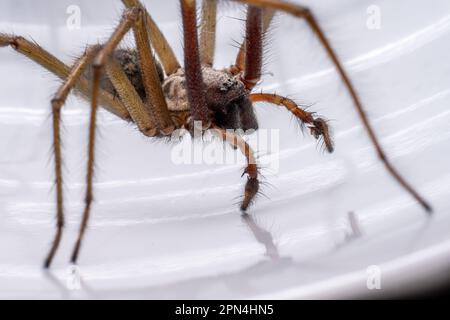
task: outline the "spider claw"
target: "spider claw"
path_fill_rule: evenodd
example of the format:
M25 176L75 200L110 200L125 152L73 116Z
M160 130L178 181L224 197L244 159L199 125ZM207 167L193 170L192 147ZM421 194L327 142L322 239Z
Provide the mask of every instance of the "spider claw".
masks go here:
M322 118L318 118L313 121L313 126L309 127L311 133L316 139L323 138L323 143L325 144L326 150L330 153L334 152L334 147L329 130L329 128L327 122Z
M257 178L248 178L245 188L245 192L244 199L240 207L241 211L245 212L252 203L255 196L258 192L259 188L259 182Z
M241 176L241 179L245 174L249 174L249 172L248 167L246 167L243 172Z

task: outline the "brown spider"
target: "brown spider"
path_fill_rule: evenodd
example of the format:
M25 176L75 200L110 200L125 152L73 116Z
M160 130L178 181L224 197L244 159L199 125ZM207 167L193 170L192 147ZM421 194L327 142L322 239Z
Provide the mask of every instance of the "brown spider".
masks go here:
M303 110L290 99L273 94L251 92L261 78L263 43L263 36L270 24L275 11L279 10L305 20L316 35L336 67L346 86L379 157L396 180L430 213L431 207L399 174L388 161L369 123L356 92L350 80L311 11L304 7L279 0L233 0L247 4L246 36L234 65L222 70L213 69L217 5L216 0L203 0L199 42L197 27L196 0L180 0L182 13L184 40L184 68L181 67L167 41L143 5L137 0L121 0L126 7L122 19L107 42L102 45L90 46L71 68L36 44L14 35L0 34L0 47L9 46L41 65L64 81L52 100L54 157L55 165L57 213L57 230L52 246L44 264L48 269L60 243L64 222L61 162L62 163L60 132L61 109L72 89L91 103L85 208L76 244L70 261L76 263L83 237L85 233L93 199L93 177L96 124L96 113L99 105L126 121L133 122L144 135L151 137L164 137L170 135L177 129L184 128L193 131L194 121L201 121L201 130L210 128L236 148L240 149L248 160L244 174L248 175L241 210L246 211L259 190L258 169L251 149L239 135L226 131L226 129L257 129L258 125L253 109L253 102L267 102L284 107L309 128L315 139L323 138L327 151L332 152L333 146L325 120ZM137 47L133 50L122 50L117 48L122 39L132 29ZM153 50L159 59L154 59Z

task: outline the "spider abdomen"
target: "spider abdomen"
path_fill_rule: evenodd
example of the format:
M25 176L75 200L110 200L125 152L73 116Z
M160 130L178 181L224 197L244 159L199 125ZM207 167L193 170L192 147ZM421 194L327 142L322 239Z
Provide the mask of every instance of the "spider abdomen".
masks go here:
M251 129L257 129L258 125L252 104L248 97L248 93L241 79L241 75L236 75L232 73L227 69L221 70L214 69L209 66L202 66L203 81L205 85L205 94L208 108L211 112L211 119L216 125L225 129L242 129L245 131ZM180 68L175 72L166 77L160 64L156 60L156 66L163 92L172 120L177 128L186 128L190 126L190 110L187 92L185 72L183 68ZM119 49L114 51L113 58L119 62L128 78L138 94L143 101L147 101L145 86L144 86L138 52L134 49ZM101 88L118 98L118 94L106 73L103 73L100 84ZM87 78L92 79L92 66L86 70L85 74Z
M118 49L114 51L113 58L117 60L121 65L125 73L138 94L142 100L146 101L146 94L145 89L142 78L141 68L139 60L138 52L134 49ZM117 93L106 73L103 72L100 84L101 88L117 97ZM162 83L164 79L164 73L160 64L156 61L156 66L159 77ZM92 66L86 70L86 77L92 80Z

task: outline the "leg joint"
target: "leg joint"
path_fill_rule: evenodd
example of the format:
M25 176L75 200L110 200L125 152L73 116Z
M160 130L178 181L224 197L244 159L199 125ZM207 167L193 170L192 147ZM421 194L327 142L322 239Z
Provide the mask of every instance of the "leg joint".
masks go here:
M307 19L312 18L312 13L310 9L305 7L302 8L303 14L303 16Z
M58 229L62 229L64 226L64 220L62 219L58 219L57 223L56 225Z
M97 45L93 45L87 46L87 47L85 51L85 55L88 55L98 53L104 46L100 44L95 44Z
M244 172L245 175L246 173L249 177L250 178L257 178L258 174L258 168L256 164L254 163L249 163Z
M300 18L311 19L313 15L310 9L306 7L297 5L292 5L291 10L288 10L288 12L290 12L294 15Z
M53 112L59 112L61 109L63 105L64 101L62 98L58 97L54 97L51 101L52 108Z
M14 49L17 50L19 46L19 42L27 41L22 37L20 36L13 36L4 34L0 34L0 47L6 46L10 46Z
M377 147L377 152L378 156L381 161L386 162L387 160L387 158L383 151L378 148Z
M94 199L92 194L88 193L85 198L85 202L87 207L89 207L93 201Z
M123 16L124 18L133 22L136 22L143 17L143 12L142 8L138 7L133 7L126 9Z

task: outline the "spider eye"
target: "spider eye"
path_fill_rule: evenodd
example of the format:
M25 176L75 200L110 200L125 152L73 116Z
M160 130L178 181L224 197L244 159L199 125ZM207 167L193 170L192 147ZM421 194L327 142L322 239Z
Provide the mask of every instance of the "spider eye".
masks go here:
M237 81L235 79L229 78L227 80L223 82L219 89L222 92L226 92L230 90L237 85Z

